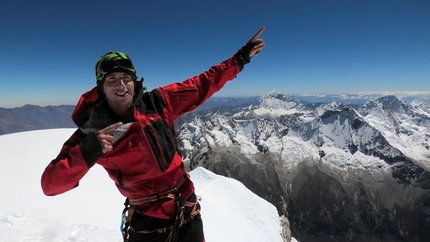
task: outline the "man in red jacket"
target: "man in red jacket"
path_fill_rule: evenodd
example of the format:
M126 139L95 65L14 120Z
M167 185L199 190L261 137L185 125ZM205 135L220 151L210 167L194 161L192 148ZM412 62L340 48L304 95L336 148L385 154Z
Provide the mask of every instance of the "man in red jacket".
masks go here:
M64 144L59 154L46 168L41 179L42 188L45 195L52 196L66 192L78 186L80 180L94 164L102 165L116 185L121 194L127 197L123 214L124 219L123 232L124 241L175 241L200 242L204 241L203 227L198 200L194 192L194 186L185 170L177 147L174 121L182 115L195 109L223 87L227 81L232 80L242 70L244 65L250 62L250 58L260 52L265 45L259 37L264 30L264 26L233 56L199 75L188 79L181 83L176 83L157 88L149 92L144 92L143 79L137 80L136 71L130 58L122 52L110 52L102 56L96 64L97 86L82 95L72 115L73 122L79 127Z

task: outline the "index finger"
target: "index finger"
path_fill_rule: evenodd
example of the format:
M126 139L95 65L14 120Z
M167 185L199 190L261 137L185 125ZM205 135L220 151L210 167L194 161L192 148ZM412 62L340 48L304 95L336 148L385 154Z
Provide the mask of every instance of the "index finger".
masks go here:
M260 29L250 40L252 42L257 40L258 38L259 40L260 35L261 35L265 28L265 26L264 26L261 28Z
M107 134L112 132L114 130L118 128L122 125L122 122L117 122L117 123L110 125L99 131L99 133L103 133Z

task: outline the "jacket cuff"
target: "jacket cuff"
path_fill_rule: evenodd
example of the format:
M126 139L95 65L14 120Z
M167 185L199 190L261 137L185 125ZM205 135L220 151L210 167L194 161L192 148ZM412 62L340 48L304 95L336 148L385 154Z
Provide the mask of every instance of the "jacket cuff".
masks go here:
M82 141L79 145L84 159L89 169L90 168L96 163L96 162L103 154L100 144L97 139L94 132L90 132Z
M243 46L235 55L236 58L238 62L239 66L239 70L242 71L244 67L244 65L250 63L249 52L249 50L247 50L247 46Z

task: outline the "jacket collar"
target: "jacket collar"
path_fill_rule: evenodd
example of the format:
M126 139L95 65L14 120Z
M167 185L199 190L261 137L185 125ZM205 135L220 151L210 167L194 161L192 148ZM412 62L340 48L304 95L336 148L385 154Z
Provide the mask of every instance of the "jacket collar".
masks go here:
M90 119L101 118L106 121L107 116L111 116L112 121L114 116L106 101L103 94L99 90L97 86L82 94L73 112L71 117L74 123L79 127L84 126ZM135 93L135 99L133 102L133 109L137 106L140 110L142 105L141 101L145 89L143 86L143 79L136 82ZM103 115L103 117L99 116L94 115ZM106 122L102 122L103 124Z

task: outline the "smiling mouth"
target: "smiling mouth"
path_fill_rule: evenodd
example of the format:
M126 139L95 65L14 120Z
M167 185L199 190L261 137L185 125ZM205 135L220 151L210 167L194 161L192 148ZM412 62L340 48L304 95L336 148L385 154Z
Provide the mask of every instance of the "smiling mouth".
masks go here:
M123 97L127 95L128 93L128 91L124 91L126 92L120 92L114 93L118 96Z

